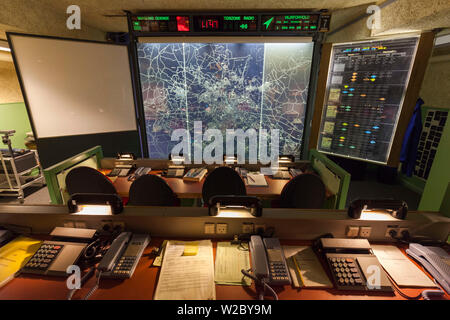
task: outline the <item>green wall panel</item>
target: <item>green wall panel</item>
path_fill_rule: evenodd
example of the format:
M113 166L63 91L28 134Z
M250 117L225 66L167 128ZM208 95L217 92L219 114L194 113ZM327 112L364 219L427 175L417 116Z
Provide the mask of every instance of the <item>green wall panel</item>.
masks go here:
M24 140L26 136L26 132L32 131L27 113L26 108L24 103L8 103L6 104L0 104L0 130L16 130L16 132L11 139L13 148L25 148ZM4 144L0 142L0 148L7 148Z

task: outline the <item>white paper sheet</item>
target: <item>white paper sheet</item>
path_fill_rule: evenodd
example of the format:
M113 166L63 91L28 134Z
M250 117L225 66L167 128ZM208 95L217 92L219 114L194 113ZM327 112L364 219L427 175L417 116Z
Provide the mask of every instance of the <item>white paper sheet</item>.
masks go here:
M247 176L247 185L250 186L268 186L267 182L264 175L259 173L248 173Z
M170 241L167 243L155 295L155 300L215 300L216 296L215 292L213 251L211 240L196 241L198 244L198 251L196 255L183 255L185 249L185 245L189 245L189 242L177 241Z
M371 245L373 251L383 267L386 271L394 280L398 286L409 287L436 287L433 281L403 254L397 246L385 245Z

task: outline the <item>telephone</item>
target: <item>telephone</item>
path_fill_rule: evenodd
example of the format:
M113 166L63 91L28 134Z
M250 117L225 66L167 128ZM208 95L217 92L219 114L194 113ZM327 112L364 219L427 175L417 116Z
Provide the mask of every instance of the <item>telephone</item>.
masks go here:
M148 244L150 240L149 236L145 234L133 234L130 232L122 232L115 239L99 264L97 268L101 273L101 276L107 278L115 278L120 279L127 278L131 278L134 272L139 260Z
M113 168L111 172L107 175L110 177L114 177L118 176L120 177L124 177L128 175L131 169L132 168Z
M21 272L24 273L59 276L67 276L66 271L68 266L76 264L85 250L89 242L93 241L97 234L96 229L71 228L57 227L49 234L52 236L52 240L47 240L42 243L40 247L22 269Z
M437 247L427 247L417 243L412 243L409 245L409 249L406 249L406 253L423 266L444 289L448 293L450 294L450 265L448 264L450 260L450 255L446 251L441 248Z
M169 166L166 175L166 177L177 178L183 177L185 171L185 167L181 165L171 165L173 166Z
M129 181L134 180L140 177L141 176L148 174L152 169L149 167L140 167L135 170L135 171L128 179Z
M291 279L288 270L283 250L278 239L276 238L262 238L256 235L252 235L249 246L252 260L254 276L259 280L271 285L287 285L291 284Z
M349 239L327 238L320 238L314 249L323 255L331 272L336 289L341 290L373 291L384 292L393 292L391 284L377 258L372 252L370 245L367 239ZM375 280L379 279L379 283Z

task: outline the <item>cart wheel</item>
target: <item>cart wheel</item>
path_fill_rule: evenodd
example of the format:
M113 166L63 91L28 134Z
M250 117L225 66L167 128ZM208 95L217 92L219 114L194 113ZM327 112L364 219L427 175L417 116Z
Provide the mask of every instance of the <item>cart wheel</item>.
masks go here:
M24 197L23 196L19 196L18 199L21 204L25 203L24 202Z

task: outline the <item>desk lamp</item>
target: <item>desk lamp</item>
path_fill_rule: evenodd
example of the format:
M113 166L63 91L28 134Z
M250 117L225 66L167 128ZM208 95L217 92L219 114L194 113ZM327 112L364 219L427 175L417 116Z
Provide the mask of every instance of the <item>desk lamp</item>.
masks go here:
M384 220L386 221L402 219L402 220L406 219L408 208L406 202L401 200L385 199L374 200L366 199L358 199L351 203L348 209L348 214L351 218L365 220Z
M213 216L222 217L260 217L262 214L262 205L260 199L256 197L248 196L224 195L218 195L210 198L208 205L209 211L209 215Z

